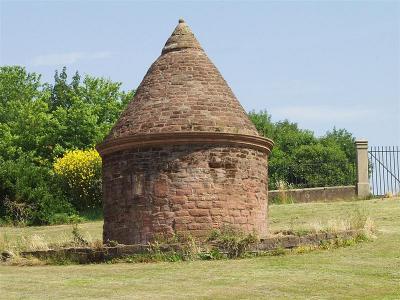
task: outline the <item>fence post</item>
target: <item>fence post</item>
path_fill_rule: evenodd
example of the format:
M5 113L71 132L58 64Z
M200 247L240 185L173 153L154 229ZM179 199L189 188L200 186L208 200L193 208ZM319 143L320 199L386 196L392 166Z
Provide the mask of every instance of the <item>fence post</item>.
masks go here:
M358 198L365 198L370 195L369 179L368 174L368 140L355 140L356 149L356 153L357 159L356 163L357 175L357 185L356 189Z

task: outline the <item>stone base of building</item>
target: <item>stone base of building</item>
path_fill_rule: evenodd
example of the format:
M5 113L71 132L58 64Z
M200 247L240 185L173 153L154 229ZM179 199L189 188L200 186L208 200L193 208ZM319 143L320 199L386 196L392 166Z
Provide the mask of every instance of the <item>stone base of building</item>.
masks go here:
M267 232L266 217L268 199L267 184L267 154L254 149L228 145L202 145L192 144L140 149L125 150L107 155L103 158L104 227L103 237L104 242L113 241L123 244L137 244L150 242L156 235L171 235L177 233L189 233L194 236L203 236L208 234L214 229L226 225L241 229L245 232L253 232L260 236L265 236Z

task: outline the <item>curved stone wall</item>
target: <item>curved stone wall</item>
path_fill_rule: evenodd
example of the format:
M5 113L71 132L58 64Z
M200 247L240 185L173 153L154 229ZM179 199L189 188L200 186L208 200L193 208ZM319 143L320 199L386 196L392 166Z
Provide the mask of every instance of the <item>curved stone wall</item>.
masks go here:
M119 151L103 156L104 221L103 241L114 240L124 244L146 243L158 234L169 234L187 232L195 236L205 236L214 228L218 228L225 224L241 228L247 232L255 232L262 237L266 234L267 190L267 153L252 148L228 145L180 145Z

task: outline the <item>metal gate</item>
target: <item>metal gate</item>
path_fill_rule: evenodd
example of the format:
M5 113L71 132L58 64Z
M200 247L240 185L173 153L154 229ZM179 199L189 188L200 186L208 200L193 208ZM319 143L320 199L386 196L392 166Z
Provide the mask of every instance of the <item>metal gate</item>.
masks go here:
M369 164L369 172L370 184L371 190L373 194L379 196L391 194L392 195L396 195L400 194L400 151L398 146L391 146L387 147L379 146L377 147L370 147L368 152Z

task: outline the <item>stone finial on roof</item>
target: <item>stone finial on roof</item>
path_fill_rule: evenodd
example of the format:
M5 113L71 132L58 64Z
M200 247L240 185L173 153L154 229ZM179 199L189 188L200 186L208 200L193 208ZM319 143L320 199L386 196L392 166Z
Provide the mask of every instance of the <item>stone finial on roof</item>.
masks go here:
M162 55L168 52L186 48L192 48L202 50L202 48L189 27L185 22L184 19L180 18L178 24L173 32L167 41L162 51Z

